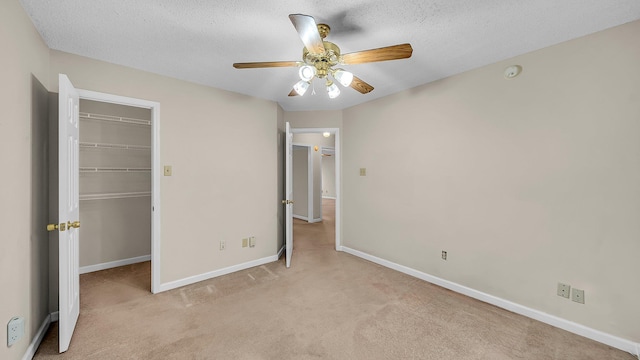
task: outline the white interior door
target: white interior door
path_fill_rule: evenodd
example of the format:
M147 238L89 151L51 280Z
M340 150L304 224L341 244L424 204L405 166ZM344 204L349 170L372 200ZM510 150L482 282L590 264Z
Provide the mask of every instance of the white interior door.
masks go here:
M78 183L79 169L78 155L79 151L79 98L78 93L65 74L59 74L59 205L58 229L59 233L59 352L64 352L68 349L75 326L79 316L79 189Z
M282 201L285 205L286 213L286 229L285 233L286 245L286 267L290 267L293 249L293 182L292 173L293 151L293 137L289 121L286 124L286 147L285 166L286 170L285 187L285 191L286 199Z

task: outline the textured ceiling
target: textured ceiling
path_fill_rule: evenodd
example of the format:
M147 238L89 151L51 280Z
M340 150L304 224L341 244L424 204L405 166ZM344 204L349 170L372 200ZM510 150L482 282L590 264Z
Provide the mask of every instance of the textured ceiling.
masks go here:
M296 0L264 1L244 0L228 1L194 0L72 0L59 1L19 0L50 48L278 102L286 111L342 109L475 68L635 20L640 19L640 0L415 0L409 1L345 0L306 1ZM337 44L346 53L409 42L414 50L411 59L347 66L343 67L376 88L365 96L347 87L337 99L328 99L321 79L314 82L317 93L312 96L309 92L302 97L287 97L297 79L297 68L233 69L233 62L274 61L300 61L303 45L288 17L292 13L307 14L332 27L327 39Z

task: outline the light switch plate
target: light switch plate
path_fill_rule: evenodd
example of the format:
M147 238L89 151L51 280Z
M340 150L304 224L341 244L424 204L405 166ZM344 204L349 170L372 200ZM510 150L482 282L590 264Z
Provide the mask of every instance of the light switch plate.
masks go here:
M366 168L360 168L360 176L366 176Z
M172 166L164 166L164 176L172 176Z

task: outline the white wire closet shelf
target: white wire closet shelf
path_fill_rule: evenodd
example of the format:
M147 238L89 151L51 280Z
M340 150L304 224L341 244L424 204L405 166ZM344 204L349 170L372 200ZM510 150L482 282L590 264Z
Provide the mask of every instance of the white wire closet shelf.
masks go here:
M85 149L103 149L126 150L134 150L149 151L151 148L151 146L139 145L117 144L103 143L83 142L79 142L79 147Z
M98 114L83 112L79 112L79 116L81 119L88 120L102 121L107 122L122 123L136 125L151 126L151 120L146 120L133 118L113 116L109 115Z
M151 196L151 190L146 192L131 192L109 193L81 194L78 199L82 201L95 200L118 199L132 198L149 197Z
M79 170L80 173L100 173L109 172L130 173L139 173L150 172L152 168L138 168L116 167L80 167Z

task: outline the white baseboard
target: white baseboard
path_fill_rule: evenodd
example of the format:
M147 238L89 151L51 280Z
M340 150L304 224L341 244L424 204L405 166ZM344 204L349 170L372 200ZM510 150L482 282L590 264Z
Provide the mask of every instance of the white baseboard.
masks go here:
M57 322L59 319L59 311L55 311L57 312L54 312L50 314L51 318L51 322Z
M23 357L21 358L24 360L31 360L34 356L46 333L52 321L51 318L52 317L49 313L46 317L43 322L34 336Z
M316 218L318 219L313 219L308 222L310 223L317 223L322 221L322 218Z
M462 285L401 265L392 262L357 250L342 246L341 250L347 253L389 268L434 284L510 311L542 322L573 333L636 355L640 358L640 343L638 343L590 328L580 324L521 305Z
M151 255L142 256L120 260L98 264L81 267L79 269L79 273L83 274L103 270L132 264L141 262L150 261L151 259Z
M336 197L328 196L322 196L322 198L327 199L331 199L336 200Z
M159 292L171 290L177 288L213 278L239 271L258 266L273 262L278 261L278 255L275 255L263 258L240 264L217 270L209 272L162 284L160 286Z
M277 256L276 254L278 261L284 252L285 250L285 245L283 245L277 253Z
M292 217L298 219L305 221L308 221L308 217L297 215L293 214Z

